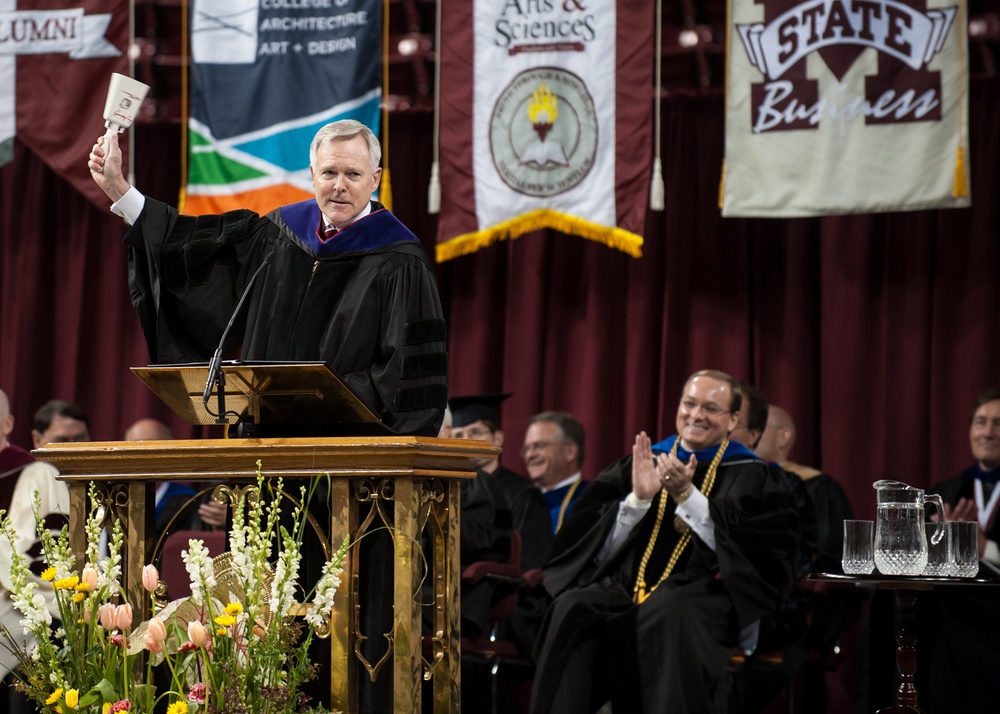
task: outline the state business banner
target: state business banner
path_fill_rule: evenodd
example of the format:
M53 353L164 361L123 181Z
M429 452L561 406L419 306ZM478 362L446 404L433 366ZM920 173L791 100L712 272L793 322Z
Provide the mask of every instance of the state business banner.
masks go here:
M650 0L475 0L441 3L440 100L440 164L441 198L437 253L439 262L469 253L496 241L546 227L597 241L636 256L640 255L649 189L651 163L654 3Z
M189 168L182 204L183 213L198 215L245 207L262 214L280 205L310 198L313 193L308 167L310 142L317 130L330 121L350 118L363 122L378 134L381 87L381 4L375 0L191 0L191 106L188 124Z
M105 132L103 114L111 73L128 74L126 52L128 44L129 2L123 0L0 0L0 167L12 161L15 139L101 209L107 209L108 199L91 178L87 164L87 157L95 140Z
M721 200L723 215L785 217L962 207L970 205L968 134L967 19L965 0L730 0L727 52L726 146Z

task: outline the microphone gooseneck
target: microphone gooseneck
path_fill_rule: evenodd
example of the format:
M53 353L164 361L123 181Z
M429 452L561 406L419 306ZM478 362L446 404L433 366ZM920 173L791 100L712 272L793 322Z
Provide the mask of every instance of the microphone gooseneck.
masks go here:
M221 366L223 348L229 333L244 303L249 295L258 276L273 257L273 251L269 251L259 266L250 278L223 332L218 345L208 365L208 374L203 393L203 404L209 414L216 417L216 424L227 424L225 417L226 413L225 404L225 376ZM218 412L214 413L209 409L208 404L213 385L216 385L218 401Z

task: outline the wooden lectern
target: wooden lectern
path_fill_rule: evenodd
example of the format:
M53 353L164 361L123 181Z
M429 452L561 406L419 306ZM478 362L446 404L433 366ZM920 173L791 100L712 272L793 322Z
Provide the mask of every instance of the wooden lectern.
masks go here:
M348 555L330 626L330 706L348 713L357 712L363 677L383 685L391 670L392 710L397 714L420 712L422 679L433 680L435 714L460 711L460 640L459 491L461 479L474 477L473 465L479 460L496 456L500 451L486 442L405 436L341 437L267 438L53 444L35 451L36 458L56 464L71 493L70 532L75 553L84 557L88 485L92 480L109 517L120 518L125 529L125 559L123 581L129 600L145 619L148 615L148 597L141 585L141 568L159 555L154 540L154 498L157 482L169 480L220 482L214 497L234 503L245 488L256 480L258 459L264 478L307 479L331 475L330 524L324 524L328 542L335 548L349 533L355 545ZM379 570L385 577L391 569L392 594L391 632L365 632L360 591L366 576ZM392 561L366 562L359 555L358 539L376 532L391 533ZM426 660L422 654L424 602L432 602L431 654ZM384 642L384 655L373 662L363 654L362 642Z

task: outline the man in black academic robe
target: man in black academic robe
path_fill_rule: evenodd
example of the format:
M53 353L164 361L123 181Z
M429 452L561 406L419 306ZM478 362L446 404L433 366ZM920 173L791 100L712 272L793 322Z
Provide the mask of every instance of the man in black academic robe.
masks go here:
M124 240L130 247L130 289L153 363L208 361L216 350L224 330L253 274L268 259L222 350L226 353L242 343L243 360L324 360L394 433L436 435L447 398L445 326L432 268L417 238L381 205L369 199L380 180L378 141L367 127L349 119L324 126L313 141L310 166L316 198L280 207L263 217L246 210L199 217L182 216L174 208L142 195L122 177L117 135L99 138L90 156L92 177L114 202L112 209L132 224Z
M175 208L143 196L124 179L117 134L100 137L92 148L88 164L92 177L113 202L111 210L127 220L131 293L153 363L207 361L212 357L231 318L236 322L221 350L226 353L241 343L243 360L325 361L393 433L434 436L438 433L447 399L446 329L432 268L418 240L384 207L371 199L381 178L379 142L369 128L355 120L341 120L320 128L310 146L310 168L315 198L275 209L263 217L247 209L200 217L182 216ZM378 662L387 646L381 634L392 630L390 569L367 568L359 586L364 631L368 636L359 646L368 662ZM363 674L359 711L380 713L392 704L391 680L384 675L372 686ZM364 563L389 562L392 556L392 536L378 529L360 545ZM323 558L306 556L301 576L306 592L318 577ZM245 311L236 309L247 288L252 288ZM320 495L311 507L318 510L325 501ZM305 551L316 552L307 539ZM328 512L316 516L326 523Z
M546 559L552 539L548 510L543 495L527 478L503 466L498 457L483 459L477 466L482 473L478 477L492 481L503 494L510 507L513 520L513 528L520 534L522 542L522 553L520 565L524 570L540 568ZM508 393L451 397L448 402L452 415L452 438L482 440L494 446L504 447L506 440L497 410L502 403L512 395Z
M918 604L921 620L920 659L927 663L928 677L927 690L920 689L921 703L930 712L948 711L981 712L1000 710L1000 696L994 683L996 662L1000 661L1000 608L993 587L938 587ZM938 483L930 492L941 495L949 520L979 521L980 577L997 576L1000 572L1000 521L997 517L1000 505L1000 388L991 388L979 394L970 421L970 445L975 463L957 476Z
M800 528L792 494L777 475L743 446L727 440L738 419L742 396L737 382L722 372L704 371L693 375L685 386L677 417L678 435L652 447L644 432L637 437L633 455L611 465L591 484L556 537L551 558L544 569L544 586L555 598L543 624L536 653L537 667L532 696L532 714L592 712L610 698L614 711L683 714L711 712L716 681L744 634L752 641L755 624L785 598L793 582L798 555Z

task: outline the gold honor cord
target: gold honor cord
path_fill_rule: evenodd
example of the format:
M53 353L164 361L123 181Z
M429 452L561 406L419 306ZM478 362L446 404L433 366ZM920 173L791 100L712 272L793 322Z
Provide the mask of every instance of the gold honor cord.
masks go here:
M640 605L649 597L656 588L668 578L684 549L691 540L691 535L689 531L685 530L680 537L662 574L657 582L647 591L646 586L645 575L648 562L653 552L666 509L667 497L663 496L660 501L653 530L640 563L633 595L633 601ZM720 445L709 467L702 485L701 492L707 497L710 492L715 480L719 464L729 444L729 439L725 438ZM680 439L679 435L671 449L670 454L675 457Z
M561 503L556 525L555 530L556 534L561 529L566 512L573 497L582 480L582 477L573 483L564 497Z

